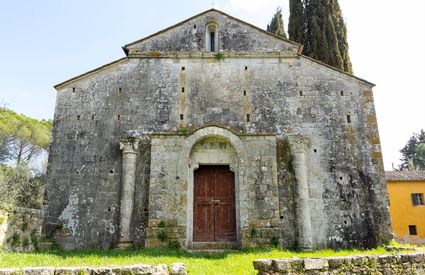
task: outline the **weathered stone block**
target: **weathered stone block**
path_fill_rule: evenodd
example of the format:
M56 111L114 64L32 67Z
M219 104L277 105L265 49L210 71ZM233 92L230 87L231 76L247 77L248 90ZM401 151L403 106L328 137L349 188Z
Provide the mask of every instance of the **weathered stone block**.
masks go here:
M0 271L0 275L19 275L21 274L21 270L18 268L1 268Z
M290 271L292 266L291 265L291 260L287 259L275 259L277 260L273 260L272 265L274 270L278 272L286 272Z
M170 275L185 275L187 271L186 270L186 265L183 263L175 263L170 266Z
M296 257L292 257L294 258L291 258L291 266L293 270L298 271L302 271L304 267L303 264L304 264L304 260Z
M329 267L332 268L338 268L343 265L347 265L351 263L352 258L347 256L348 257L331 257L327 258Z
M268 271L273 269L272 263L274 262L270 259L258 259L253 261L253 265L256 270L263 271Z
M329 266L327 259L319 258L307 258L305 259L304 260L304 269L307 270L324 270L328 268Z
M28 267L23 269L23 274L28 275L54 275L55 271L55 268L53 267Z

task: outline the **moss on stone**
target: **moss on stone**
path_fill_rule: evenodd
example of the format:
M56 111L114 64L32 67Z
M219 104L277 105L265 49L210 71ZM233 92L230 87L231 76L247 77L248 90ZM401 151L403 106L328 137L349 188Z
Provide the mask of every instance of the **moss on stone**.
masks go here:
M214 56L215 59L218 60L223 60L224 58L224 54L222 53L215 53Z

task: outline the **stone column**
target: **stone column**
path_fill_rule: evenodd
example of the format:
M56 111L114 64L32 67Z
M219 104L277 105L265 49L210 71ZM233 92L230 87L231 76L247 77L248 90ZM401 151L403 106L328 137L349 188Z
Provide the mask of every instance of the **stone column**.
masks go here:
M134 205L135 173L136 175L136 164L138 152L138 144L139 140L134 138L122 139L120 143L120 148L122 151L122 184L121 189L120 212L120 230L118 246L119 248L123 248L128 247L132 245L131 234L131 222Z
M311 219L309 198L308 169L306 161L306 156L309 145L308 141L304 138L300 136L293 136L288 138L291 155L293 159L292 163L294 169L297 182L296 189L296 199L295 197L296 205L297 222L298 236L298 241L300 248L307 250L313 249Z

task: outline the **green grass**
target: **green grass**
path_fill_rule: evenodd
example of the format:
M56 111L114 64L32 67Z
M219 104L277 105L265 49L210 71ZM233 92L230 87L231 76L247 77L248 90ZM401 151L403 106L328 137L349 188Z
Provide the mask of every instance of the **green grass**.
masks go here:
M259 258L277 258L300 257L319 257L342 256L357 254L369 255L376 254L391 254L383 248L379 248L371 250L343 250L339 251L327 250L319 250L312 252L306 252L284 251L276 249L245 249L238 251L230 251L216 254L198 253L192 253L184 251L172 250L165 248L158 248L152 249L111 250L97 250L42 252L34 253L26 253L0 252L0 268L4 267L55 266L53 267L68 266L100 266L123 265L140 263L147 264L169 264L177 262L184 262L187 266L189 274L257 274L253 268L252 261Z

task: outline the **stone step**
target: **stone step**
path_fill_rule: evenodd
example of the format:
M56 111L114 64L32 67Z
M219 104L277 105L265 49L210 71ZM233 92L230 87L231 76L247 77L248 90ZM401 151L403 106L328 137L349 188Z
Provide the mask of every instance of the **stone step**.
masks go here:
M217 254L227 252L237 252L240 250L230 249L197 249L195 250L191 249L186 251L193 253L202 253L213 254Z
M192 250L233 250L237 248L237 246L236 242L193 242L192 245Z

